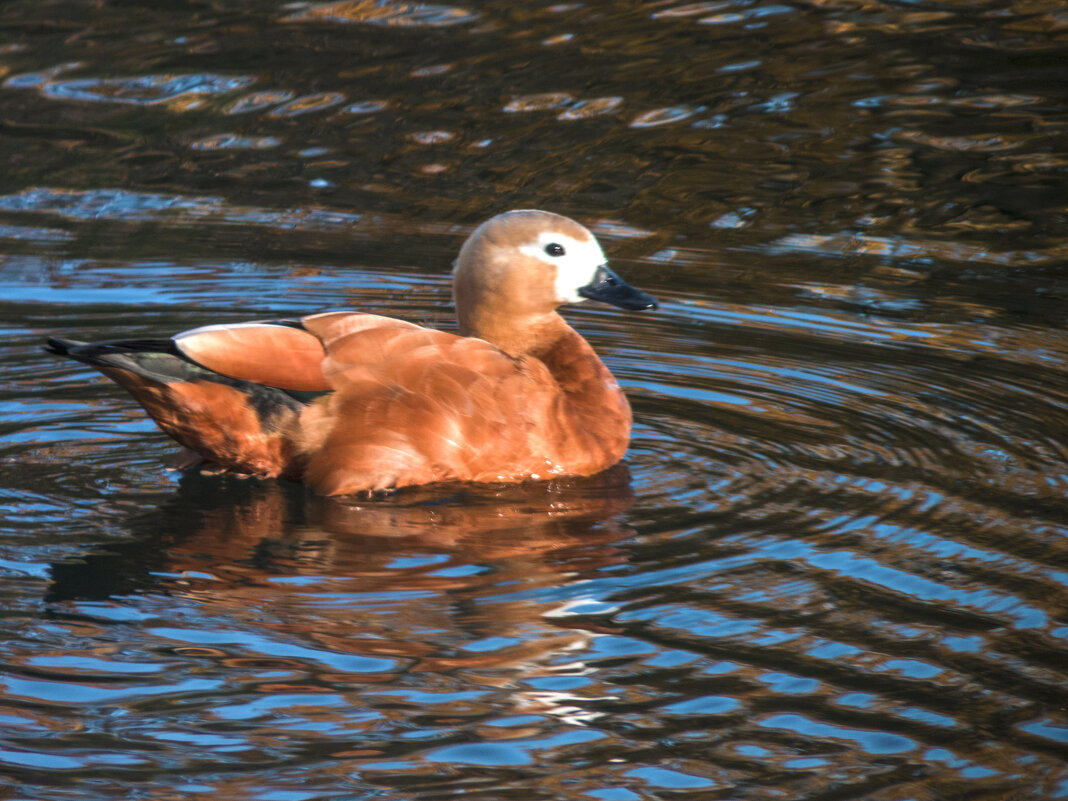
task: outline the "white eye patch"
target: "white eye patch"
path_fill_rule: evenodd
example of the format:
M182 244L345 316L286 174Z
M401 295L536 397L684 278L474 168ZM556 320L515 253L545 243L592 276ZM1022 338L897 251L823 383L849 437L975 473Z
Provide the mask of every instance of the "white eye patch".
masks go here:
M562 303L573 303L585 300L578 293L578 289L591 283L598 268L607 262L605 256L598 242L593 238L581 241L560 233L545 231L540 234L536 242L523 245L517 249L523 254L555 266L557 270L555 285L557 300Z

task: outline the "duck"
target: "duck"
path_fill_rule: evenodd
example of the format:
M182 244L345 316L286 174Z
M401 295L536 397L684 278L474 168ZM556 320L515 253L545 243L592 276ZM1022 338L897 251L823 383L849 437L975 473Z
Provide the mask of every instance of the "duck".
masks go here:
M335 496L373 493L448 482L512 483L594 475L620 463L629 445L632 410L618 382L590 345L558 312L561 306L592 300L635 311L657 308L657 300L612 272L600 244L588 228L565 216L543 210L525 209L502 212L479 225L462 244L451 275L458 332L437 330L395 318L355 311L326 311L295 318L204 325L163 339L135 339L88 342L49 337L45 350L87 364L128 391L162 430L184 448L181 467L302 482L320 495Z

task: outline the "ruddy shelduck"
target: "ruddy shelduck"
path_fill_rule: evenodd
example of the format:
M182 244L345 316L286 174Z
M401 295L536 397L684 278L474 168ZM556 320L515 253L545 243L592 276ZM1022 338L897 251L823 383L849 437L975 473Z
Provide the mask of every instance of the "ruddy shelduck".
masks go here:
M632 410L617 382L587 342L556 311L561 305L594 299L632 310L656 308L655 299L627 284L608 268L602 248L588 229L567 217L539 210L517 210L501 214L481 224L463 244L452 275L459 335L431 329L388 317L347 311L318 313L296 319L205 326L162 339L86 343L50 338L47 350L89 364L128 390L162 429L188 451L189 463L240 474L298 480L327 496L442 482L509 482L598 473L621 460L629 443Z

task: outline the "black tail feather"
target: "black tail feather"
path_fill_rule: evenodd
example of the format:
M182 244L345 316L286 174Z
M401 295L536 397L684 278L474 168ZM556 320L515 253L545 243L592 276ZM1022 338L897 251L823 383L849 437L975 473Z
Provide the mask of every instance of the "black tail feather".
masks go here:
M44 348L47 352L72 359L99 369L115 368L131 371L147 379L163 383L178 380L217 380L225 378L185 358L170 339L117 340L97 342L83 342L53 337L48 339Z
M115 354L138 353L160 353L177 356L181 355L172 339L117 340L89 343L59 338L49 337L44 348L47 352L67 357L84 359Z
M89 343L59 338L49 337L44 347L44 351L61 356L71 356L70 351L75 348L82 347Z

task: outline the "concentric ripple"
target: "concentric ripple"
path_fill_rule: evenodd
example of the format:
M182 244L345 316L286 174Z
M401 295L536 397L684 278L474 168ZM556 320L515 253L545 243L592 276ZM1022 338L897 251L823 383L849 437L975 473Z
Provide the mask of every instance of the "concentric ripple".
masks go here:
M1063 760L1068 741L1068 370L1063 72L1064 3L698 2L450 5L402 2L136 4L102 0L42 13L40 4L4 3L0 52L0 345L0 796L44 801L214 797L263 801L472 798L566 801L653 799L1054 799L1068 797ZM172 472L173 446L120 390L84 365L41 352L44 337L148 339L203 325L351 307L451 329L450 265L464 236L491 213L515 207L551 208L583 220L599 237L617 272L661 301L658 310L633 313L585 302L564 312L609 364L631 398L636 423L626 463L602 476L519 486L437 486L370 499L324 500L286 483Z

